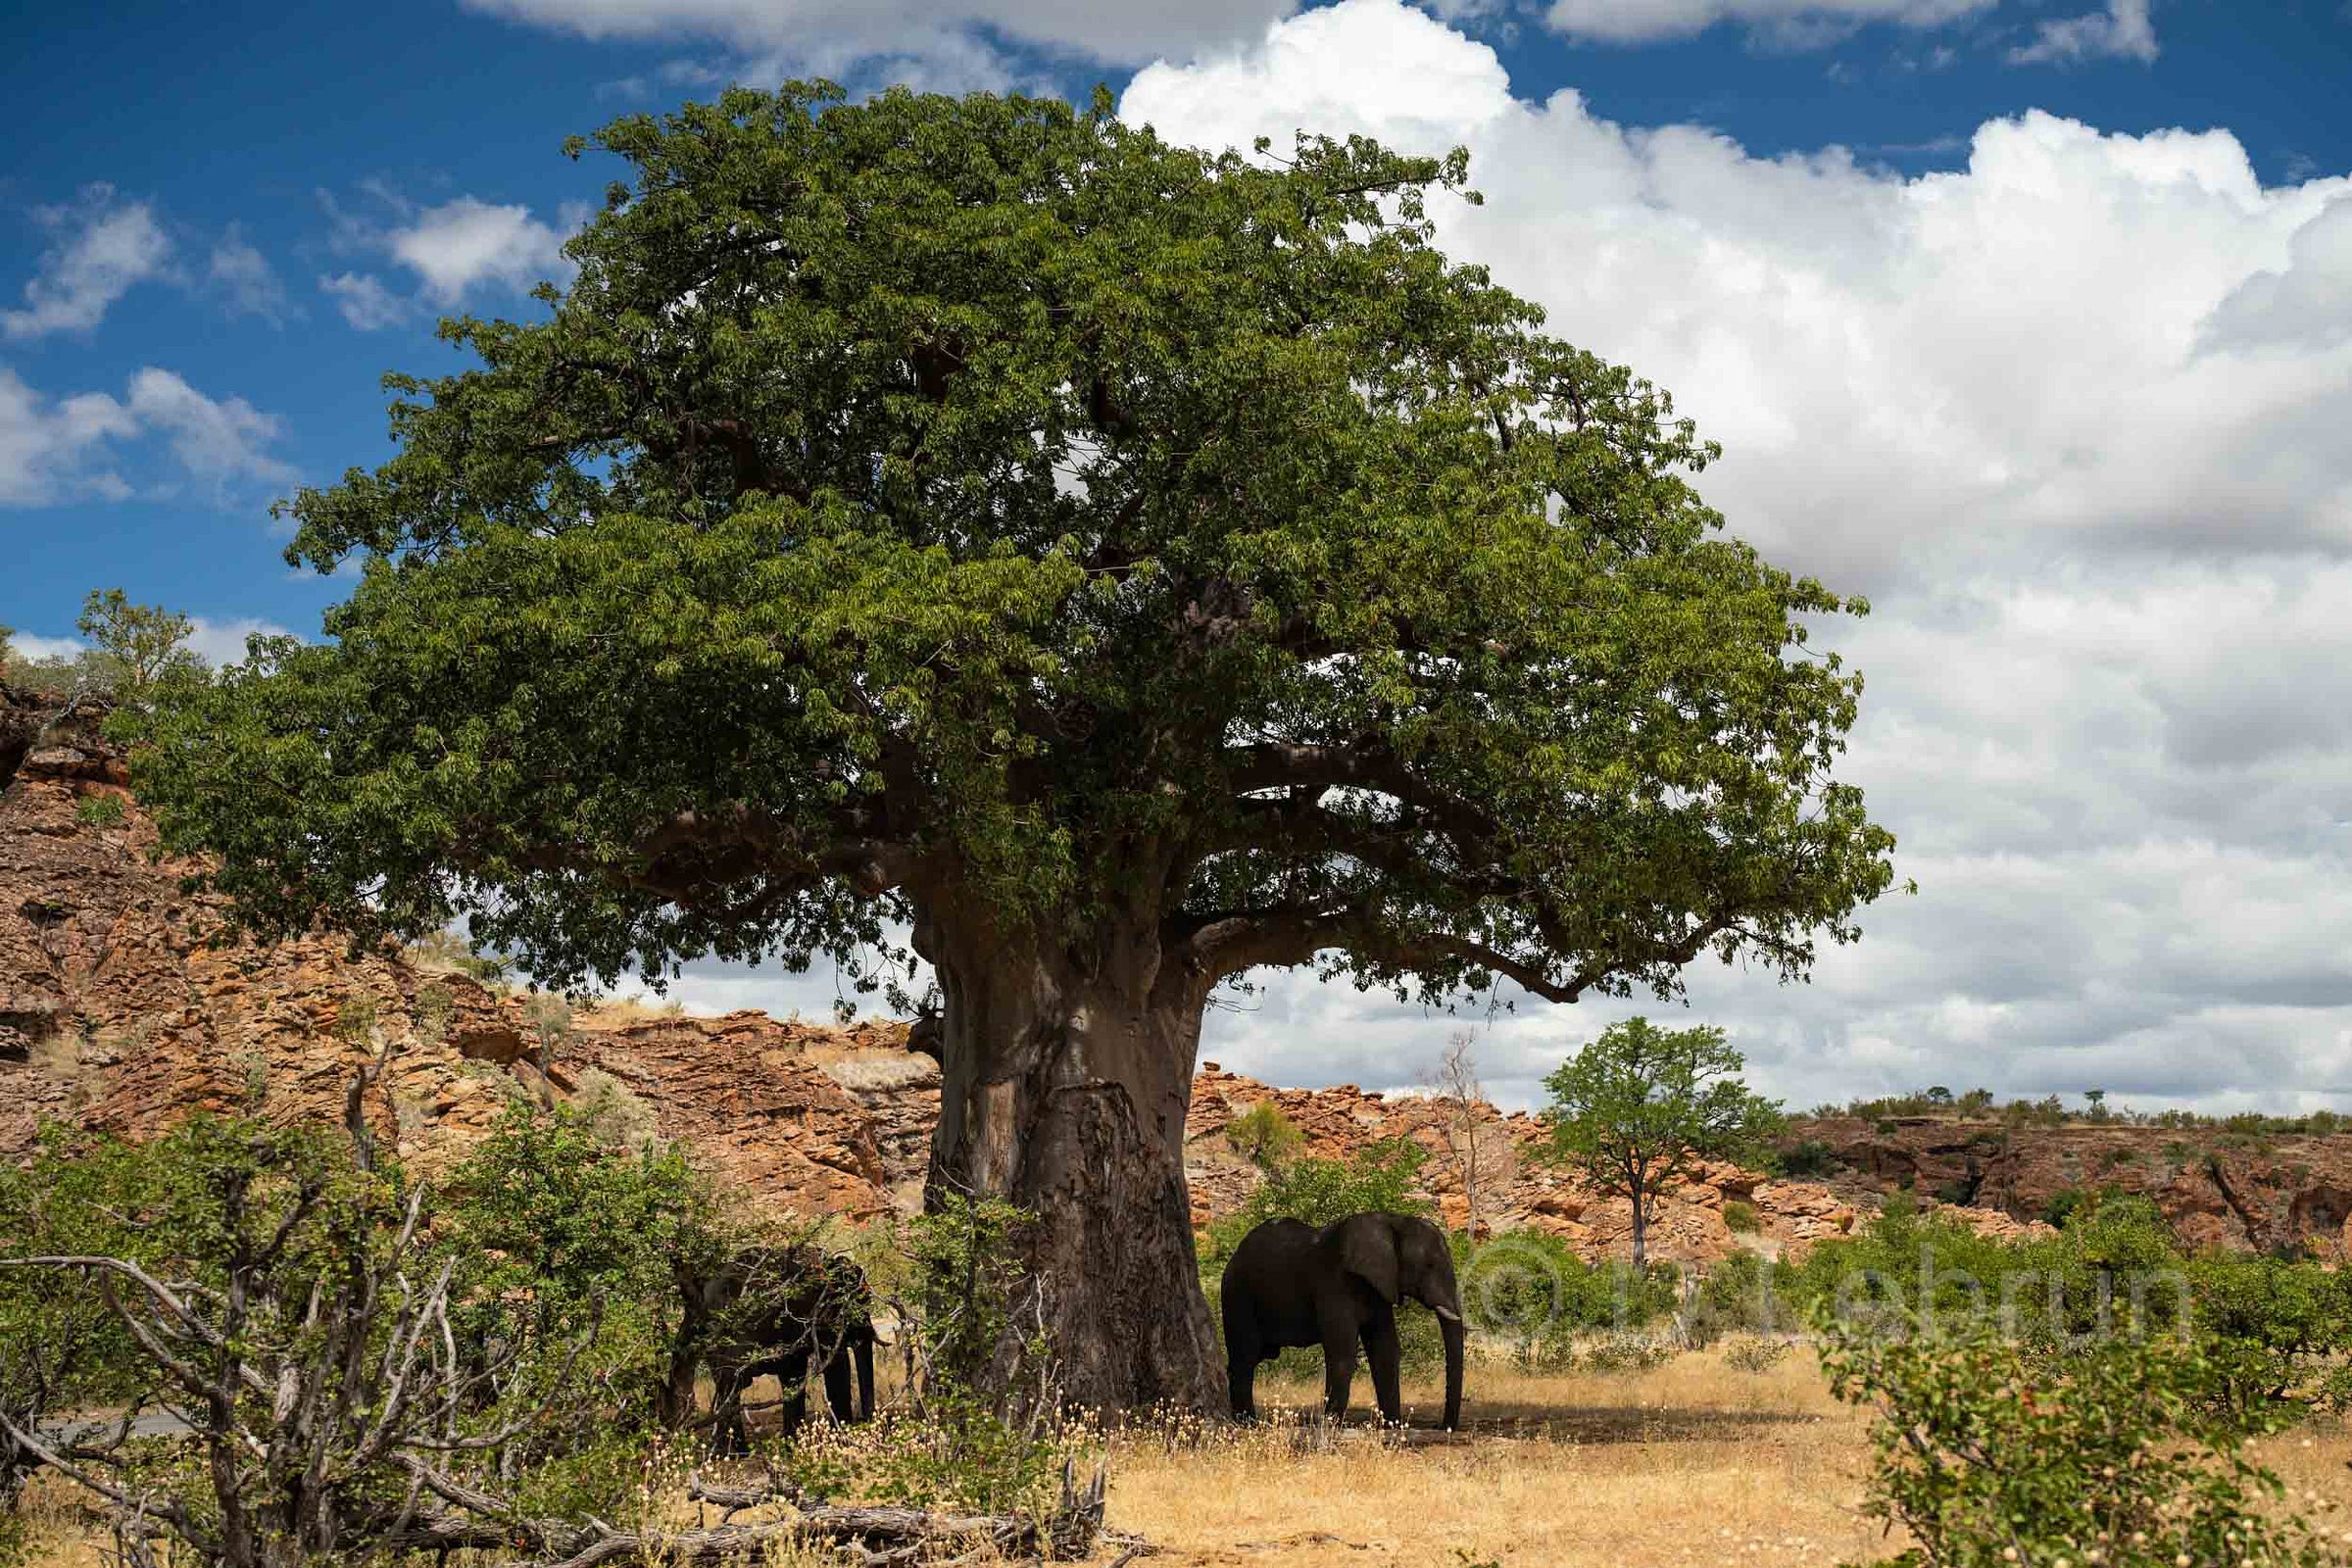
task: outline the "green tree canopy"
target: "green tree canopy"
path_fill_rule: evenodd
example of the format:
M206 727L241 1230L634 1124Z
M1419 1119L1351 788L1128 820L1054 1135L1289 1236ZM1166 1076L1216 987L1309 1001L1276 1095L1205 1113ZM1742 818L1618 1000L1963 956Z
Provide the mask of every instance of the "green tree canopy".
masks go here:
M121 588L90 592L75 624L92 645L82 658L94 682L123 699L138 699L166 677L203 670L203 661L186 645L193 629L189 616L158 607L132 604Z
M1055 100L886 94L855 106L821 83L610 123L592 142L630 170L567 253L579 270L541 320L446 322L476 368L429 380L393 376L392 461L293 499L293 561L361 574L318 645L272 642L211 688L175 693L149 728L136 774L173 848L219 855L214 880L252 930L417 935L458 917L547 984L670 973L694 957L837 959L869 986L900 929L939 975L944 1091L936 1178L1046 1210L1058 1289L1096 1300L1075 1260L1104 1247L1153 1252L1107 1294L1194 1300L1184 1346L1097 1312L1084 1337L1126 1344L1124 1371L1072 1370L1079 1396L1209 1398L1218 1368L1186 1255L1180 1132L1201 1007L1216 985L1259 965L1310 964L1432 1001L1508 981L1543 999L1677 986L1680 967L1709 952L1793 977L1888 884L1890 839L1830 771L1855 714L1859 678L1805 649L1805 617L1861 609L1730 539L1688 482L1713 452L1646 382L1543 333L1538 309L1433 248L1425 201L1466 199L1464 163L1303 135L1287 156L1205 155Z
M1549 1152L1603 1192L1627 1197L1632 1204L1633 1260L1638 1267L1646 1263L1646 1233L1657 1196L1702 1159L1731 1157L1752 1151L1782 1127L1779 1104L1752 1094L1739 1076L1744 1061L1718 1027L1662 1030L1642 1016L1612 1025L1546 1078L1553 1134Z

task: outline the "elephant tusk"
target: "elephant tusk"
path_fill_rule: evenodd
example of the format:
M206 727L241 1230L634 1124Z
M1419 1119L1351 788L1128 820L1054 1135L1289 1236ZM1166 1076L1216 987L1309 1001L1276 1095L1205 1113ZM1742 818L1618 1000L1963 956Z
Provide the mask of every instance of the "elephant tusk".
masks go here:
M1462 1321L1459 1314L1453 1310L1442 1305L1433 1306L1433 1310L1442 1320L1458 1323Z

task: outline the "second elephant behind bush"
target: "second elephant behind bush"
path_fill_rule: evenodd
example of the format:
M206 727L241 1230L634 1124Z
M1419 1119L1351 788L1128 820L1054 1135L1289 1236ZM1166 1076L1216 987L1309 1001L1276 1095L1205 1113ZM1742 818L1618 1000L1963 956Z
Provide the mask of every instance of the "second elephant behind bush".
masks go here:
M872 1295L864 1274L855 1260L807 1246L743 1248L710 1268L677 1270L684 1307L670 1369L668 1399L672 1421L683 1421L695 1411L695 1375L707 1366L713 1385L712 1418L722 1442L739 1446L747 1440L741 1396L760 1375L776 1375L784 1388L783 1431L789 1434L806 1419L805 1380L812 1360L822 1376L828 1406L837 1421L871 1419L874 1397Z

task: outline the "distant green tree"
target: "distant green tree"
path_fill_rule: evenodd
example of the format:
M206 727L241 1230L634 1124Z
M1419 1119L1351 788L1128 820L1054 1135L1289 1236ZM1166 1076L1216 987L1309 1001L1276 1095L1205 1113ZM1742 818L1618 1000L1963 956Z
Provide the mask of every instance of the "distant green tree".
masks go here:
M1642 1016L1613 1025L1547 1077L1552 1159L1577 1171L1602 1192L1629 1198L1633 1211L1632 1242L1635 1266L1645 1265L1647 1230L1657 1197L1701 1159L1734 1157L1754 1151L1784 1127L1779 1104L1752 1094L1739 1076L1744 1061L1718 1027L1660 1030Z
M1226 1137L1236 1150L1264 1171L1270 1172L1297 1153L1303 1144L1303 1135L1273 1102L1259 1102L1235 1117L1227 1124Z
M625 168L532 321L453 320L445 335L480 362L435 380L396 376L391 459L292 499L294 562L357 574L319 643L271 642L220 683L165 702L132 764L172 850L214 855L212 882L249 929L417 937L454 920L556 989L718 957L840 962L861 995L926 958L939 979L943 1092L931 1192L1001 1198L1039 1216L1023 1233L1075 1402L1219 1404L1223 1372L1191 1257L1182 1132L1203 1010L1218 986L1264 966L1307 966L1436 1003L1512 983L1545 1000L1676 987L1689 962L1743 955L1793 978L1891 882L1890 840L1833 772L1860 701L1856 675L1802 646L1812 620L1864 609L1728 537L1690 480L1715 454L1655 387L1542 331L1540 310L1435 249L1433 203L1462 199L1467 163L1313 136L1254 156L1181 149L1095 104L792 85L612 122L593 144Z
M169 676L202 670L204 662L186 645L193 628L189 616L156 607L131 604L121 588L90 592L75 624L92 645L84 657L94 679L124 700L140 698Z

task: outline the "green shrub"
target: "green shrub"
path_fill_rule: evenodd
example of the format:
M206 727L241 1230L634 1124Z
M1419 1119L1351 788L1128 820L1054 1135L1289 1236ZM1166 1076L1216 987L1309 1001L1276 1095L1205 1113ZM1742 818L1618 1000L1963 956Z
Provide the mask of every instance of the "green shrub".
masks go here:
M1758 1211L1751 1203L1733 1199L1724 1204L1723 1217L1727 1229L1736 1234L1755 1235L1761 1231L1761 1220Z
M2249 1431L2274 1427L2316 1407L2341 1411L2352 1404L2352 1367L2343 1362L2343 1352L2352 1351L2352 1278L2339 1270L2259 1256L2217 1255L2196 1259L2187 1266L2197 1335L2215 1370L2214 1396L2219 1411Z
M1816 1178L1832 1174L1839 1163L1831 1145L1821 1139L1803 1139L1773 1151L1767 1161L1768 1172L1782 1178Z
M1026 1269L1022 1240L1036 1216L1008 1202L951 1196L943 1209L906 1220L899 1233L895 1298L903 1310L898 1332L916 1376L905 1405L860 1428L812 1425L771 1454L770 1466L803 1488L822 1495L872 1502L1045 1516L1054 1504L1063 1464L1093 1450L1094 1439L1064 1420L1054 1389L1051 1348L1035 1326L1039 1285Z
M1686 1344L1702 1348L1727 1334L1739 1332L1775 1333L1792 1326L1785 1303L1795 1272L1786 1261L1770 1260L1755 1252L1741 1251L1714 1263L1688 1293L1677 1321Z
M1528 1370L1563 1370L1577 1363L1580 1342L1592 1334L1623 1334L1675 1321L1681 1302L1681 1274L1663 1262L1639 1271L1620 1259L1588 1265L1563 1240L1539 1231L1520 1229L1467 1250L1457 1237L1457 1270L1468 1327L1484 1339L1502 1342L1515 1361ZM1437 1344L1434 1322L1428 1339Z
M1770 1370L1786 1358L1793 1348L1792 1341L1768 1337L1751 1337L1739 1340L1729 1346L1724 1354L1725 1364L1732 1370L1758 1375Z
M75 806L75 820L81 825L105 828L120 826L125 819L126 811L123 801L118 796L109 793L83 796L78 799Z
M742 1227L724 1211L712 1188L678 1150L648 1144L632 1149L615 1147L599 1121L563 1106L547 1111L518 1099L510 1103L491 1133L448 1178L443 1230L451 1251L483 1260L482 1288L461 1308L461 1327L484 1335L494 1319L522 1342L521 1383L553 1377L563 1365L559 1354L593 1321L599 1333L576 1370L601 1396L595 1402L573 1401L539 1437L534 1462L612 1436L652 1429L660 1417L680 1308L678 1266L707 1273L738 1241Z
M1627 1330L1615 1330L1587 1344L1579 1351L1577 1362L1585 1371L1607 1374L1622 1374L1652 1370L1672 1359L1674 1354L1672 1348L1649 1337Z
M2178 1562L2282 1568L2333 1561L2299 1518L2271 1511L2281 1484L2239 1452L2235 1430L2210 1419L2214 1368L2194 1348L2174 1339L2107 1338L2058 1363L2040 1361L1983 1322L1954 1335L1928 1318L1894 1323L1891 1334L1826 1314L1821 1321L1823 1365L1838 1397L1879 1411L1865 1511L1908 1531L1918 1544L1886 1561L1907 1567L2000 1568L2017 1563L2097 1563L2106 1568L2169 1568Z
M1303 1134L1271 1101L1258 1102L1231 1120L1224 1131L1231 1147L1264 1170L1271 1170L1296 1156L1303 1143Z
M0 1267L0 1414L21 1430L36 1430L60 1412L125 1402L138 1389L140 1365L135 1346L87 1279L78 1274L24 1267ZM159 1261L169 1242L145 1222L157 1197L156 1161L131 1146L105 1139L74 1151L62 1128L48 1127L28 1169L0 1162L0 1259L45 1255L109 1255L144 1265ZM0 1432L0 1562L9 1562L12 1538L22 1542L14 1511L24 1484L40 1463Z

